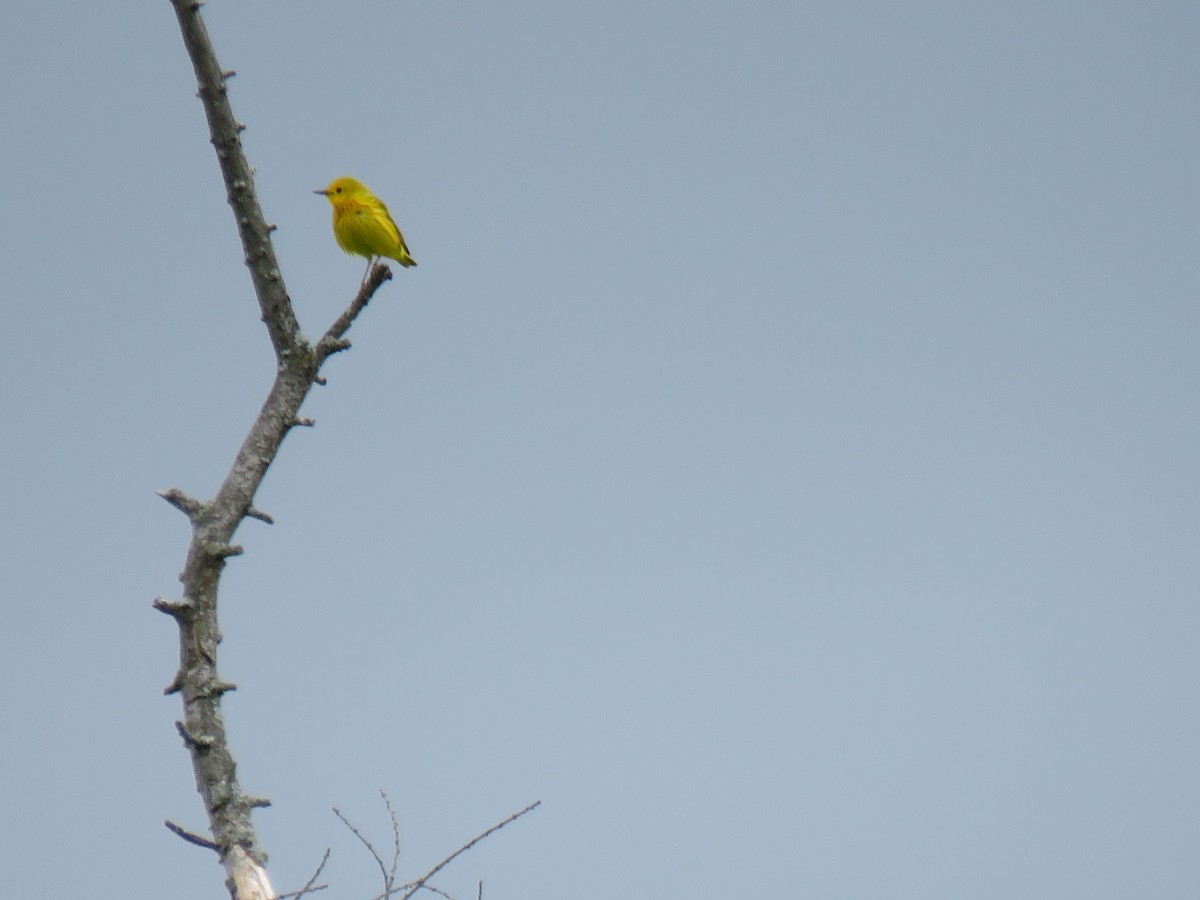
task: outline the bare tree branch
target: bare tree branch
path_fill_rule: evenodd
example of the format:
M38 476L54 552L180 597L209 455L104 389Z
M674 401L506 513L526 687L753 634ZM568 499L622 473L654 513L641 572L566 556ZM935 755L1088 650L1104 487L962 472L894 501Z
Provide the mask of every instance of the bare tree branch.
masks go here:
M235 74L220 68L200 12L201 4L192 0L172 0L186 48L193 65L210 132L225 183L229 203L233 209L240 237L264 321L267 326L279 363L283 366L293 355L302 355L306 347L284 285L269 234L273 229L265 220L253 186L253 171L243 151L240 134L244 127L235 119L228 99L226 81Z
M270 236L275 227L265 221L253 183L253 172L241 145L242 125L235 119L228 98L227 83L234 73L220 68L196 0L172 0L185 47L192 63L215 151L259 306L277 361L276 378L214 499L202 501L173 488L159 495L187 515L193 531L182 574L183 594L179 601L159 599L153 605L176 620L180 635L180 667L167 692L181 694L184 715L177 728L188 749L216 848L227 871L227 884L235 900L266 900L274 895L264 868L266 858L251 822L250 810L269 802L244 793L228 743L220 697L234 686L218 678L217 651L221 637L217 618L218 584L227 560L244 552L231 538L247 516L271 523L271 516L253 507L254 496L291 428L313 423L298 413L312 386L323 382L319 369L327 357L350 346L344 336L381 284L392 276L389 269L380 265L314 349L303 336L282 278Z

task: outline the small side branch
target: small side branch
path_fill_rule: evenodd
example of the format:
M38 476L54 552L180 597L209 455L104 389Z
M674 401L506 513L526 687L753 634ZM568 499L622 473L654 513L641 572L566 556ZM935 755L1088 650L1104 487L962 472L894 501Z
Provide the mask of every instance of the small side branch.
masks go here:
M169 820L164 820L164 826L170 831L189 843L218 852L220 852L220 847L216 842L190 831Z
M175 725L178 732L186 745L190 747L202 750L212 747L214 742L212 736L193 734L182 721L176 721Z
M161 597L156 597L152 604L153 608L172 617L178 621L186 621L194 610L193 604L186 600L171 600Z
M208 542L203 548L209 556L222 559L242 555L245 549L240 545L233 545L218 541Z
M177 488L172 488L167 490L155 492L160 497L185 514L191 522L195 523L198 518L207 508L207 504L185 493Z
M209 698L215 698L238 689L236 683L217 680L213 679L202 686L194 692L194 697Z
M256 519L270 525L274 524L274 520L272 516L252 506L246 512L247 517Z
M318 366L332 354L346 349L350 346L343 338L361 312L365 309L375 293L384 282L392 278L392 271L385 265L375 265L352 302L330 326L315 348Z
M352 344L347 338L340 338L321 342L321 351L326 358L331 355L351 349Z

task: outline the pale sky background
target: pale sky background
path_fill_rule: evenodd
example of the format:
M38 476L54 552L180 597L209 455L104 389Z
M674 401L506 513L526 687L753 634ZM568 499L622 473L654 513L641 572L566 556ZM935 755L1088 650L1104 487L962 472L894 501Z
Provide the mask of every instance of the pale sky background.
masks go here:
M486 900L778 898L1193 898L1200 895L1200 353L1200 4L1180 2L515 2L209 2L205 16L230 86L286 281L308 336L316 337L353 296L362 266L336 249L318 186L352 173L387 199L421 265L384 286L306 409L319 426L290 436L258 499L278 524L247 523L224 581L222 675L241 686L224 707L245 788L275 803L255 816L278 890L298 889L329 845L328 898L370 897L379 887L373 863L328 810L336 804L386 850L392 838L376 791L388 790L403 822L403 873L414 877L483 828L537 798L544 807L458 861L437 884L462 900L484 879ZM199 830L206 824L175 722L176 627L149 606L155 595L175 596L189 531L155 489L212 495L267 391L273 365L170 4L62 2L0 8L0 64L7 327L0 394L4 431L0 892L12 898L226 897L215 858L166 832L164 817Z

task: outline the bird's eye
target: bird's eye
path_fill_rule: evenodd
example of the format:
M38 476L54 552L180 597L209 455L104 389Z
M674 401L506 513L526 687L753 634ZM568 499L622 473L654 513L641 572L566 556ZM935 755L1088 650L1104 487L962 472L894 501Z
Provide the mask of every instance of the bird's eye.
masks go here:
M337 187L334 192L336 193L340 193L342 192L342 188L341 187Z

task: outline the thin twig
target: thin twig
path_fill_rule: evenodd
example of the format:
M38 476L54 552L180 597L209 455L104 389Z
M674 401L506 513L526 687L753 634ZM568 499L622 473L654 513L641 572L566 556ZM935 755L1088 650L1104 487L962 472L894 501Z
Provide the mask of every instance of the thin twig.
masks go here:
M444 867L488 836L535 809L543 802L539 800L499 822L477 836L440 862L415 883L409 891L403 895L402 900L408 900L431 878Z
M392 826L394 842L394 853L387 885L389 889L394 885L401 851L400 846L400 832L397 817L388 794L380 788L380 793L390 817Z
M381 872L385 885L385 892L390 891L391 885L389 878L389 874L383 861L369 840L353 825L349 821L340 811L337 807L333 807L332 811L369 851L376 862Z
M328 889L329 885L325 884L311 886L297 892L292 892L281 894L275 897L274 900L295 900L305 895Z
M444 898L447 900L456 900L453 896L437 887L428 883L419 885L420 888ZM393 893L398 893L413 886L414 883L410 883L398 887L394 889Z
M320 876L331 855L331 850L327 847L317 868L306 884L298 891L279 895L275 900L287 900L287 898L292 898L292 900L298 900L306 894L321 890L326 889L327 885L314 886L315 882Z

